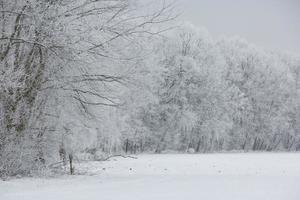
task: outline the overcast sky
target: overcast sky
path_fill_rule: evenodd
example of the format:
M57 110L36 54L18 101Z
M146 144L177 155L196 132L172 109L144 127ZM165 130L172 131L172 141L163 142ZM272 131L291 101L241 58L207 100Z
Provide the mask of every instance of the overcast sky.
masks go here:
M198 26L204 26L215 38L223 35L230 36L235 36L237 35L244 38L250 42L268 49L276 49L293 52L300 54L300 0L178 0L182 14L180 18L182 20L189 21Z

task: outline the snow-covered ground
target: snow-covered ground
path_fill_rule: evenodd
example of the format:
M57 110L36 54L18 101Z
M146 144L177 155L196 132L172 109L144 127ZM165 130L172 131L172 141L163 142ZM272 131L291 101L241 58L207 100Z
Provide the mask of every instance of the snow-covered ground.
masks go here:
M248 154L206 154L194 155L190 154L186 155L171 154L155 155L138 155L138 159L124 158L113 158L109 161L105 162L89 162L76 165L77 171L88 171L90 175L85 175L65 176L60 178L42 179L32 178L18 179L7 181L0 181L0 200L128 200L185 200L189 199L206 200L298 200L300 199L300 154L294 153L250 153Z

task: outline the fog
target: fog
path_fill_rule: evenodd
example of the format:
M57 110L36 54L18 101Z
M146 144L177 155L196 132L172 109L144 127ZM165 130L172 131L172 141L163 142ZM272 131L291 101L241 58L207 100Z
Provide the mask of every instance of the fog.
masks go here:
M216 37L224 36L239 36L249 41L265 48L293 52L299 54L300 52L300 0L177 0L182 14L180 17L182 20L189 21L198 26L205 26L211 34Z

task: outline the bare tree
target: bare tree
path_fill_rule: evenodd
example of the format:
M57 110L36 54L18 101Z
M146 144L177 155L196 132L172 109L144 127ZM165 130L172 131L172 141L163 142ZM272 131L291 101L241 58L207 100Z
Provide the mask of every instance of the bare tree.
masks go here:
M64 0L54 1L50 0L6 1L0 0L1 25L0 48L0 115L1 132L0 137L0 158L6 157L10 162L0 162L1 174L8 173L11 167L11 173L21 173L32 168L31 163L45 163L45 155L49 146L46 135L55 136L54 132L59 132L60 127L56 126L57 120L61 120L61 111L56 105L72 104L72 111L76 112L73 108L79 107L82 112L91 114L90 109L95 106L118 106L118 100L112 96L111 91L116 88L124 79L120 73L108 65L117 63L121 66L130 59L124 52L134 44L134 38L149 35L155 35L160 33L163 29L155 30L152 26L168 22L175 17L169 14L173 8L172 4L162 3L161 8L147 14L140 12L140 2L121 0ZM29 151L27 155L17 155L20 150L12 151L14 145ZM8 165L17 161L15 169ZM24 167L24 159L28 160L28 167ZM13 154L11 157L5 154Z

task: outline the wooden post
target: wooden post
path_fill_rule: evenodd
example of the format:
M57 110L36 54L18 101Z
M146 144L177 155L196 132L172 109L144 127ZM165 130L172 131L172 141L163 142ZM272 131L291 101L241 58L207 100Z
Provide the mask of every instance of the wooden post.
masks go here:
M74 173L73 160L73 155L71 154L69 154L69 158L70 170L70 174L73 175Z
M128 139L126 139L125 152L127 155L128 149L129 142Z

